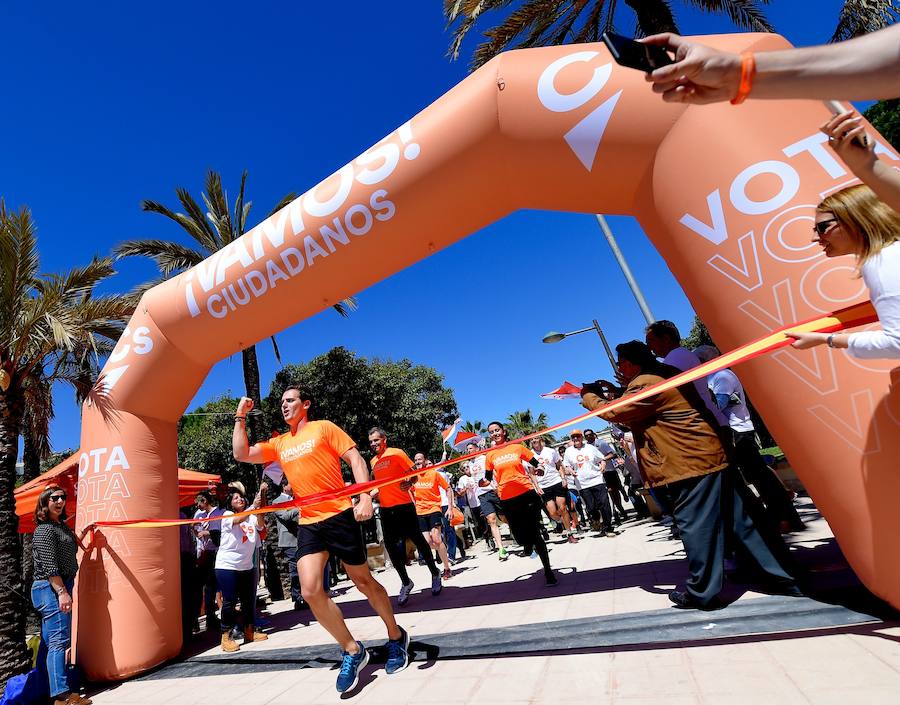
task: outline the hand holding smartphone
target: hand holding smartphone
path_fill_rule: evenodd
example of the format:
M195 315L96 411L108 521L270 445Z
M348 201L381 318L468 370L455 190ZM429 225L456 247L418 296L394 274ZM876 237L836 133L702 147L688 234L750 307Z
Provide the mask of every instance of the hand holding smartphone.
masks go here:
M609 32L605 32L602 36L602 40L609 50L615 61L621 65L649 73L660 67L674 63L672 58L665 49L659 46L644 44L624 36Z

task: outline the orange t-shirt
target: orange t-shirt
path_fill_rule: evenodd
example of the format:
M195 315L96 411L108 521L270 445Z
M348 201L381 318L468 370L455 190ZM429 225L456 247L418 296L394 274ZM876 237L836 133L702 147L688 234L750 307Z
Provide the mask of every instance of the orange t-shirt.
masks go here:
M413 463L402 449L388 447L381 455L373 457L370 462L373 476L376 480L380 480L403 475L409 471ZM412 503L412 499L409 492L399 489L400 481L379 487L378 499L381 507L390 507Z
M297 498L324 491L342 489L345 483L341 472L340 459L343 454L356 445L346 432L330 421L308 421L293 435L289 432L256 445L262 449L266 461L278 460ZM323 501L314 505L305 506L301 508L299 524L318 523L352 507L350 498Z
M533 452L525 446L520 444L513 444L497 449L489 450L486 455L485 468L493 471L497 486L497 494L500 499L510 499L535 488L522 465L522 461L529 461L535 457Z
M449 482L437 471L426 467L419 475L414 487L415 497L416 513L421 516L442 511L440 488L449 489Z

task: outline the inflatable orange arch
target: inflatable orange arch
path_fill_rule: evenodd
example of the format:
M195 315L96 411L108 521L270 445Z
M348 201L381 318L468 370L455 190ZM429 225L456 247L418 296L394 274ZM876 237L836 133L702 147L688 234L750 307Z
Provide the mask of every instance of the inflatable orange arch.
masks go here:
M574 45L509 52L492 60L426 109L253 230L197 266L147 292L103 371L109 405L84 407L78 478L78 529L93 521L177 517L176 423L215 362L306 318L520 208L635 215L719 343L728 350L771 330L866 298L849 260L826 260L810 241L813 208L824 195L851 181L851 175L826 147L817 127L829 114L815 101L752 101L743 105L688 106L661 102L639 72L616 66L602 45ZM900 395L890 393L889 363L855 360L842 353L819 347L810 351L783 350L747 363L740 374L756 405L834 531L852 567L871 591L900 607L900 579L897 457L900 453ZM177 656L181 646L178 529L103 529L82 561L77 587L76 657L92 680L121 679ZM781 49L789 44L774 34L703 36L702 42L731 51ZM877 150L888 160L899 160L881 139Z

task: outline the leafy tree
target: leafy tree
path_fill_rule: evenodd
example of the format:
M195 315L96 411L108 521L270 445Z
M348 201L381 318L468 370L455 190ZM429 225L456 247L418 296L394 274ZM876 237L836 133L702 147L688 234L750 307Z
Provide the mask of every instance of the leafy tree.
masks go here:
M220 474L225 482L238 480L244 483L248 491L256 487L256 475L252 466L235 462L232 452L233 415L239 401L237 397L224 395L201 406L180 419L178 429L178 467L212 473Z
M54 451L48 454L40 463L40 473L46 472L65 460L73 454L77 452L78 448L70 448L60 451Z
M18 439L27 429L32 444L46 444L46 429L51 411L48 400L53 382L63 382L74 388L79 399L90 398L100 406L108 402L102 393L92 385L105 353L115 344L134 308L134 297L126 295L94 296L96 286L114 274L111 258L103 258L61 274L41 274L35 227L30 211L25 207L10 213L0 199L0 554L4 557L0 564L0 683L30 667L30 659L24 648L26 603L23 597L21 545L18 538L14 496ZM41 456L39 447L28 450L33 457Z
M865 111L864 115L895 149L900 150L900 99L891 99L877 102Z
M277 373L268 395L266 408L280 411L280 399L285 385L296 384L309 391L313 400L309 418L330 420L344 429L357 443L364 456L369 457L367 438L370 427L381 426L388 433L390 445L405 449L410 454L421 451L435 459L440 457L442 440L439 431L450 424L459 416L453 392L443 385L443 376L432 368L415 364L405 359L396 361L364 358L343 347L336 347L304 364L289 364ZM285 430L279 413L268 417L272 430Z
M682 345L687 348L692 350L701 345L709 345L716 346L704 323L696 314L694 320L690 333L682 340Z
M193 247L165 240L143 239L126 241L115 248L117 257L142 256L154 259L163 279L146 283L147 289L198 264L214 253L245 234L252 202L245 200L246 170L242 175L237 198L232 213L219 173L209 169L206 176L205 191L201 196L206 209L206 213L185 188L176 188L177 198L187 213L175 212L159 202L146 200L141 203L142 210L160 214L177 223L198 245ZM241 351L246 395L260 405L260 378L255 344ZM332 306L340 315L346 317L357 305L352 297ZM296 199L297 193L287 193L266 217L271 216ZM248 430L252 440L258 440L261 434L255 417L251 417ZM276 359L281 360L275 337L271 337Z

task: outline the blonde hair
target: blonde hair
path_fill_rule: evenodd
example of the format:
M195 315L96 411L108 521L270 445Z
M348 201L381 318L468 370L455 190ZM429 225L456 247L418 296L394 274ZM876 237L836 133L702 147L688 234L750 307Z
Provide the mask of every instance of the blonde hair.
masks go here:
M817 207L816 211L831 213L857 244L857 261L860 266L889 245L900 240L900 215L877 197L869 187L864 185L856 185L838 191L824 199Z

